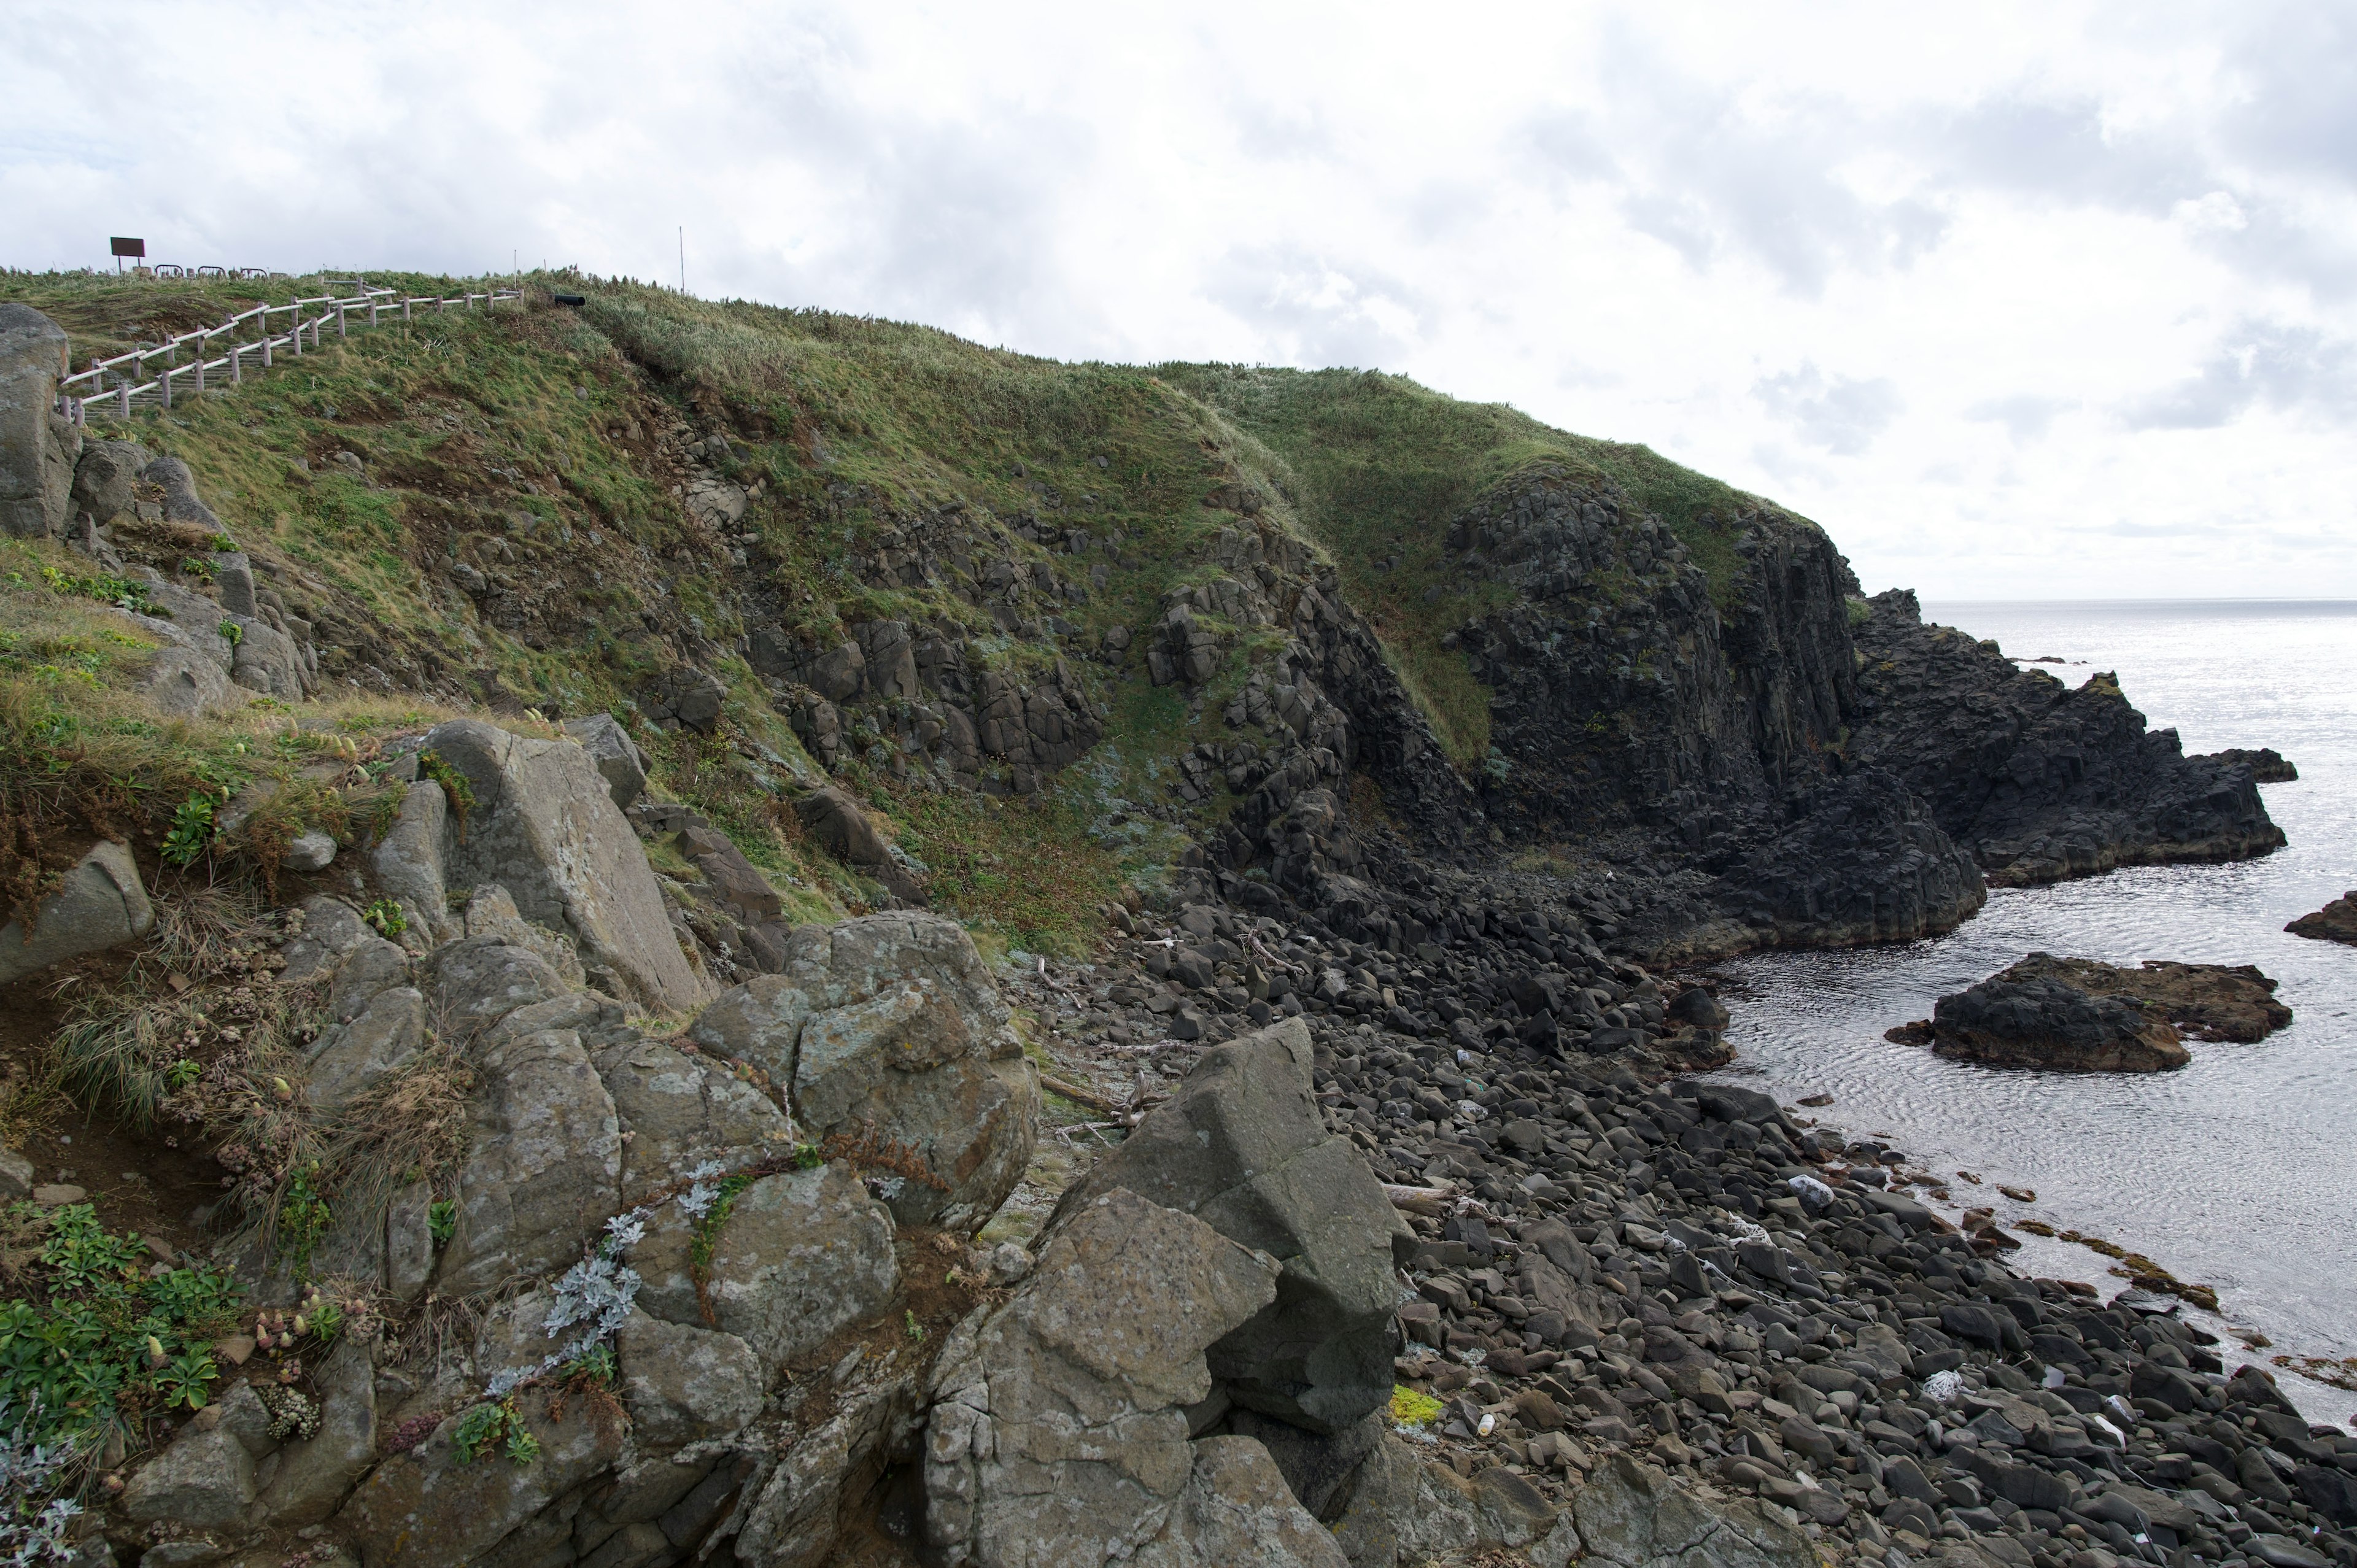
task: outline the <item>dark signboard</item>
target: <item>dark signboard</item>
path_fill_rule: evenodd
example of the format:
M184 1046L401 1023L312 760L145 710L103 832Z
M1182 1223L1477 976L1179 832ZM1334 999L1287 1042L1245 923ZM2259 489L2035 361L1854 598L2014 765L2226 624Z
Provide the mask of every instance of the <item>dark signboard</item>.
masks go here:
M144 258L145 254L144 238L111 237L111 254L114 257Z

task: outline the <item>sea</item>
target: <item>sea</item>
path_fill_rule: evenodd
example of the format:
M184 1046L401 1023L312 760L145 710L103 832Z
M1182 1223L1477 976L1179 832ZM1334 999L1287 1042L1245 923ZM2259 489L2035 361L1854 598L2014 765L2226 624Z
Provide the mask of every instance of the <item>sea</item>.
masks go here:
M2284 925L2357 886L2357 601L2278 600L1926 603L1925 618L1988 639L2074 685L2109 671L2154 728L2175 727L2188 753L2272 746L2296 764L2298 779L2260 787L2289 844L2259 860L2231 865L2141 867L2040 888L1994 889L1982 913L1948 936L1875 950L1759 954L1717 965L1737 1060L1717 1076L1770 1091L1785 1104L1828 1094L1832 1103L1802 1112L1849 1133L1879 1137L1948 1181L1949 1214L1985 1205L2025 1246L2011 1261L2026 1274L2089 1281L2109 1295L2126 1285L2098 1251L2020 1231L2024 1219L2104 1240L2217 1291L2220 1315L2184 1309L2217 1335L2229 1369L2247 1360L2266 1365L2310 1421L2357 1427L2357 1392L2301 1374L2305 1358L2357 1359L2357 948L2289 936ZM2034 950L2133 965L2149 958L2259 966L2296 1019L2258 1045L2190 1043L2191 1066L2158 1075L2046 1074L1959 1064L1883 1038L1883 1032ZM2004 1197L2000 1185L2034 1194L2034 1202ZM2338 1373L2357 1386L2357 1359Z

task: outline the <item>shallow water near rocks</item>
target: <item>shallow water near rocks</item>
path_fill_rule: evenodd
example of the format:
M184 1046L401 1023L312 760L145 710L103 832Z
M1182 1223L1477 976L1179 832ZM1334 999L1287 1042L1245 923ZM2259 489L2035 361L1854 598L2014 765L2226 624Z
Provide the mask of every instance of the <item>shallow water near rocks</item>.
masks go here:
M2189 753L2273 746L2298 767L2298 781L2260 786L2289 846L2260 861L2226 865L2136 868L2041 889L1995 890L1982 914L1952 935L1894 948L1755 956L1719 965L1738 1061L1719 1076L1767 1089L1788 1105L1811 1093L1835 1096L1816 1115L1853 1135L1879 1133L1940 1175L1973 1172L1983 1183L1951 1181L1951 1208L1988 1204L2006 1226L2027 1217L2104 1238L2218 1291L2227 1323L2265 1333L2273 1348L2228 1359L2357 1355L2357 948L2290 937L2282 927L2357 886L2357 603L2305 601L1927 604L1925 617L1991 639L2018 660L2054 654L2069 662L2041 666L2075 687L2096 671L2116 671L2126 694L2157 727L2178 727ZM1930 1015L1934 1002L2038 950L2132 964L2148 959L2258 964L2296 1015L2294 1023L2259 1045L2190 1043L2194 1062L2181 1072L2141 1076L2039 1074L1957 1064L1881 1038L1886 1027ZM2105 1258L2076 1245L2027 1236L2017 1268L2119 1288ZM2357 1394L2286 1375L2284 1386L2312 1421L2352 1422ZM2034 1205L2004 1198L1998 1182L2035 1189Z

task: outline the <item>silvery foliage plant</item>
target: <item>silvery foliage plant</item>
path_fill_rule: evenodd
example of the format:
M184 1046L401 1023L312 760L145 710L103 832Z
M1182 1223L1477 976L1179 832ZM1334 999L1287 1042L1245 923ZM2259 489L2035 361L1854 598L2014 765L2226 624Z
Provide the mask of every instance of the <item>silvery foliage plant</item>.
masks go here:
M573 1337L533 1365L501 1370L488 1380L487 1394L500 1400L519 1387L592 1351L618 1330L630 1316L643 1280L621 1260L624 1254L644 1238L654 1207L641 1206L608 1219L603 1236L589 1257L573 1265L553 1286L554 1299L543 1323L546 1335L554 1339L577 1329ZM725 1168L708 1160L689 1172L690 1190L673 1200L693 1219L704 1219L719 1199L719 1190L710 1184Z
M0 1439L0 1550L12 1568L33 1568L36 1564L66 1563L74 1552L65 1535L72 1520L83 1510L73 1498L55 1495L77 1453L70 1441L39 1444L28 1438L29 1419L17 1421ZM0 1423L5 1423L6 1412L0 1409Z

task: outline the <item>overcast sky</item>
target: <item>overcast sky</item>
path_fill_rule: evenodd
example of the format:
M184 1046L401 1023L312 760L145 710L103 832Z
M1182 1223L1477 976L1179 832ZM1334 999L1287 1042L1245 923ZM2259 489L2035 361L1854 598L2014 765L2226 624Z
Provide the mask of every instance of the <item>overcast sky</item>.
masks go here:
M512 257L676 282L683 224L690 290L912 319L1044 355L1383 367L1466 399L1501 400L1577 432L1640 442L1823 521L1872 588L1913 585L1928 596L2357 596L2357 7L2332 4L1609 5L73 5L11 0L0 24L0 261L17 267L104 265L109 233L142 233L154 259L306 268L506 269Z

